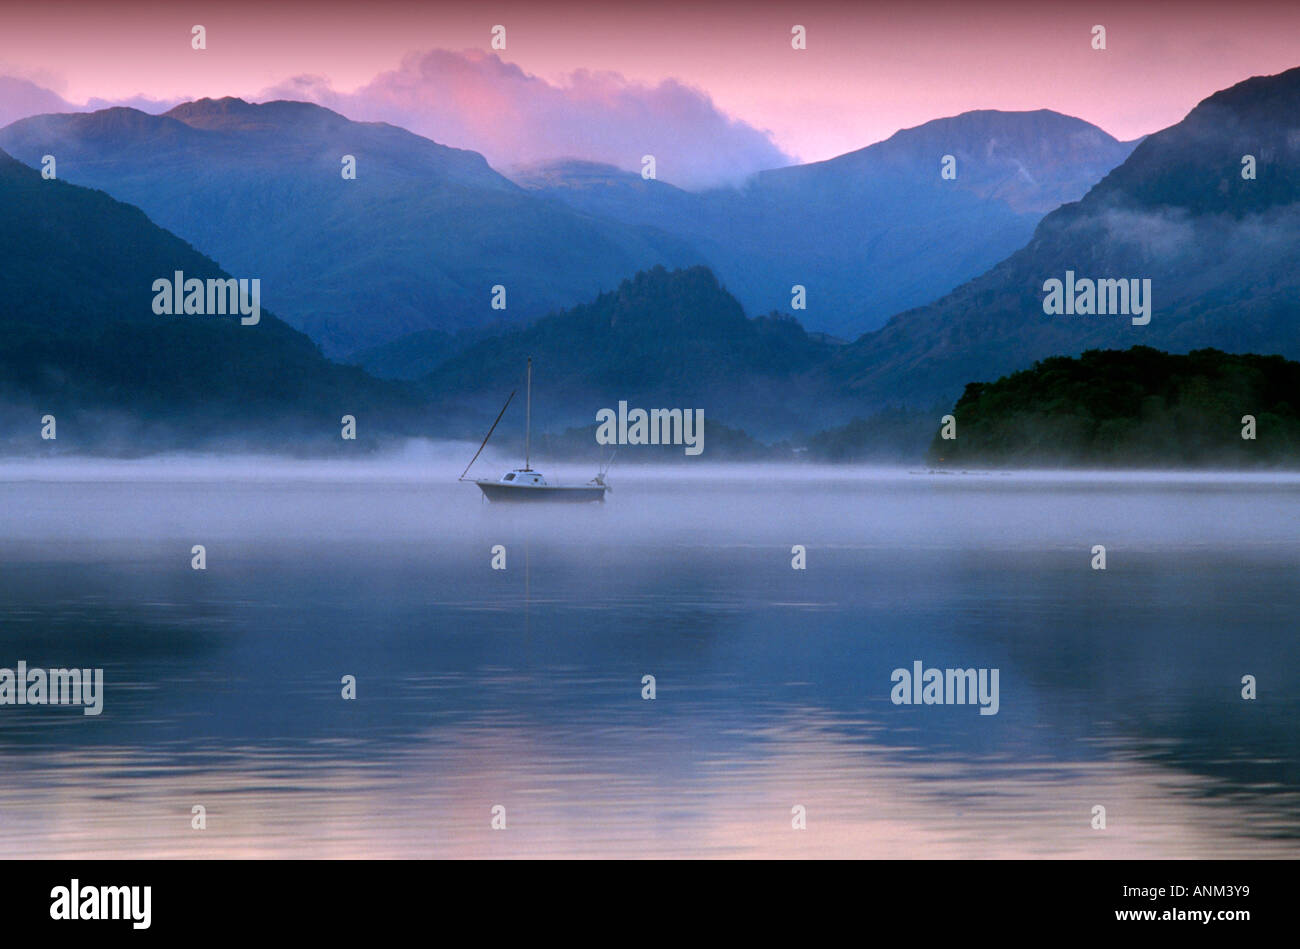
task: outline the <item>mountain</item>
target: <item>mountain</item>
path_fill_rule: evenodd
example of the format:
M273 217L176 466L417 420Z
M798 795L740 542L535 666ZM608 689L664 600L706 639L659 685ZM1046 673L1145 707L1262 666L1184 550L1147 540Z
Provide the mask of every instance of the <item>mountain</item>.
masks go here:
M827 370L826 385L876 404L926 404L957 399L968 381L989 381L1053 355L1074 355L1089 349L1126 349L1137 344L1182 354L1200 348L1300 357L1300 270L1295 264L1300 248L1300 68L1274 76L1253 78L1204 99L1184 120L1143 140L1127 159L1079 200L1053 211L1040 222L1028 244L980 276L933 303L897 315L882 328L839 350ZM1150 320L1144 326L1123 315L1046 315L1047 280L1066 280L1067 270L1077 278L1150 281ZM1243 156L1254 157L1256 178L1243 178Z
M589 162L565 161L516 171L517 184L494 171L478 153L450 148L387 124L355 122L320 106L284 100L259 104L229 98L185 103L160 116L125 108L30 117L0 130L0 146L33 167L47 154L55 156L60 179L104 190L144 210L153 220L211 254L237 275L262 278L267 303L334 356L368 351L408 334L520 323L591 298L638 269L708 264L752 313L791 308L794 284L806 286L808 307L797 315L809 329L854 337L897 310L927 302L993 264L1024 243L1043 212L1077 196L1123 158L1130 147L1086 123L1054 113L977 112L932 122L831 161L760 173L743 188L694 193ZM955 156L957 179L940 178L940 158ZM356 157L356 180L341 177L343 155ZM492 309L492 287L506 289L506 310Z
M479 342L441 364L421 382L446 415L473 413L490 420L510 390L519 388L530 355L535 366L534 426L554 432L593 424L598 410L626 401L629 407L703 409L707 419L742 428L751 435L770 437L813 427L824 414L847 417L810 374L826 363L835 346L806 333L794 318L775 314L751 319L707 268L695 267L673 272L658 268L639 273L590 303L542 318L530 326Z
M182 270L187 278L223 278L228 276L215 262L149 220L143 212L101 193L51 179L0 151L0 373L0 433L12 446L40 445L38 420L47 413L56 416L58 437L50 447L101 447L111 442L124 451L183 447L217 440L297 445L310 440L339 443L341 415L352 414L372 431L417 430L422 416L420 397L404 387L372 379L360 369L330 363L309 338L263 310L256 325L241 325L239 316L159 316L153 312L153 282Z
M396 340L353 352L345 361L358 366L379 379L415 380L432 372L440 365L479 341L507 331L510 327L506 324L498 323L451 333L434 329L419 331L405 335Z
M101 189L142 209L155 221L216 257L237 276L262 278L265 301L334 355L376 345L419 330L452 331L507 319L518 322L587 299L643 266L696 263L698 255L681 241L646 228L597 219L527 192L492 170L478 153L450 148L384 123L358 123L317 105L282 100L258 105L227 97L185 103L158 117L123 107L82 114L43 115L21 120L0 131L0 146L33 167L47 154L55 155L60 179ZM506 287L506 310L491 308L492 287ZM344 155L356 157L356 180L342 179Z
M807 309L796 314L809 329L851 336L879 327L890 314L930 301L984 271L1026 243L1043 214L1082 195L1129 154L1134 143L1121 143L1090 123L1042 109L1034 112L975 111L900 131L885 141L827 161L761 172L740 189L718 189L695 194L604 165L568 160L514 169L511 177L525 188L592 215L647 226L676 235L693 246L750 313L790 308L794 284L807 287ZM941 178L942 158L954 157L956 178Z

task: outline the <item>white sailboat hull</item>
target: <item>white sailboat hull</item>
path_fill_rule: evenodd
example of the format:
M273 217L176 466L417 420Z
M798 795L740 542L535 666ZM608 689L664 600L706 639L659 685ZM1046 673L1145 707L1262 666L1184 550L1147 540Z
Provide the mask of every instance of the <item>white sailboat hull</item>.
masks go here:
M605 501L606 486L594 485L571 486L553 485L516 485L498 481L476 480L475 482L489 501L495 502L554 503L580 503L601 502Z

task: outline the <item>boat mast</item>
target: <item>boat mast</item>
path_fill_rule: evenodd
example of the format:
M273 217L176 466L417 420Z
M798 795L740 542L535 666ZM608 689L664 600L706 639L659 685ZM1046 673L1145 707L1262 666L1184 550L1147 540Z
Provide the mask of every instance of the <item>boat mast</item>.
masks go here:
M511 393L502 409L499 413L477 451L469 464L458 480L465 480L465 476L468 472L481 453L504 414L515 394L517 390Z
M526 440L525 451L526 457L524 470L531 471L530 462L530 441L531 419L531 386L532 370L531 357L528 357L527 366L527 388L526 411Z

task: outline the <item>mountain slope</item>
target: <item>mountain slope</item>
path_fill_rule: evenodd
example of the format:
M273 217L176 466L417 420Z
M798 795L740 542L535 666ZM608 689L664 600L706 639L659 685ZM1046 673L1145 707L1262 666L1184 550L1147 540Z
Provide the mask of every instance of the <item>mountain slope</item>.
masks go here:
M1045 216L1027 246L933 304L899 314L885 326L837 352L827 383L873 402L927 403L957 398L966 382L991 380L1051 355L1074 355L1088 349L1142 345L1180 353L1202 348L1300 357L1300 270L1294 264L1300 248L1300 68L1276 76L1254 78L1205 99L1180 123L1146 138L1132 154L1084 197ZM1136 325L1126 316L1046 315L1044 281L1065 278L1067 270L1079 277L1151 280L1152 310L1149 325ZM1257 179L1242 179L1243 154L1257 159Z
M522 186L591 214L654 227L688 240L751 313L790 308L792 285L807 287L807 309L797 314L809 329L851 336L879 326L890 314L931 300L990 267L1027 242L1042 214L1079 197L1127 156L1133 147L1080 120L1045 110L1020 113L979 110L901 131L885 141L828 161L762 172L740 190L722 189L694 194L606 166L573 160L521 168L512 175ZM943 156L955 157L955 180L940 177Z
M158 316L153 313L153 281L178 271L199 279L227 276L216 263L157 226L139 210L102 194L42 176L0 151L0 335L0 407L6 437L14 444L31 444L38 417L49 412L58 418L59 446L100 444L118 432L129 449L191 445L210 439L264 440L276 434L338 439L340 415L349 412L396 428L415 418L419 399L400 387L372 379L359 369L330 364L308 338L263 310L257 325L241 325L239 316Z
M832 401L806 375L825 362L834 346L806 334L795 319L774 315L750 320L708 269L696 267L670 273L662 268L640 273L589 303L545 318L530 326L479 342L443 363L422 381L427 390L440 402L491 417L507 394L520 386L528 356L535 365L534 422L553 431L593 424L597 410L627 401L630 407L704 409L705 417L765 438L813 426L820 414L832 412Z
M56 156L60 179L101 189L144 210L155 221L217 257L238 276L261 277L266 302L333 354L375 345L421 329L452 330L495 321L527 319L592 296L642 266L691 263L699 257L680 241L646 229L598 220L527 193L492 170L478 153L449 148L387 124L354 122L316 105L281 101L256 105L230 98L185 103L160 116L120 108L85 114L44 115L22 120L0 131L0 146L32 166L46 153ZM507 288L506 311L491 309L491 288L499 283ZM343 155L356 157L356 180L341 178Z

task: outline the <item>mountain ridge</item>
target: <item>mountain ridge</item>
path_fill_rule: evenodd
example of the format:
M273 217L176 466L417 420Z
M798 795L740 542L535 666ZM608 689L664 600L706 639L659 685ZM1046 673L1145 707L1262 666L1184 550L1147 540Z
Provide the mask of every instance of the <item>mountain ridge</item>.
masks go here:
M7 302L0 316L0 413L7 442L31 450L42 445L34 422L49 413L58 419L58 438L43 447L97 449L114 440L121 451L190 447L210 443L337 444L342 413L360 414L377 431L408 431L422 416L420 398L407 387L372 379L359 369L328 363L314 342L264 309L256 325L241 325L240 316L160 316L153 312L154 281L179 271L198 279L229 277L217 263L153 222L140 210L100 192L43 176L0 150L0 298Z
M608 288L640 266L693 263L698 255L678 241L647 229L599 220L529 194L490 168L480 154L442 145L389 124L353 122L319 106L282 101L259 105L228 97L183 104L158 117L129 108L39 116L18 121L0 131L0 146L31 166L54 153L60 179L108 191L242 274L261 276L266 302L334 355L397 338L407 332L435 328L452 331L502 319L526 320ZM507 287L507 310L492 310L493 286ZM356 157L356 179L346 180L341 174L344 155Z
M854 336L876 327L897 312L932 300L999 262L1026 242L1044 212L1080 196L1133 149L1085 121L1048 110L1017 112L979 110L927 122L860 149L824 161L759 172L738 188L690 192L596 163L566 159L513 170L519 184L586 212L659 228L690 242L750 312L789 308L794 285L806 287L807 308L798 314L809 330ZM955 180L941 178L941 159L950 154L956 159Z
M1027 244L983 274L927 305L908 310L839 351L829 372L835 384L862 398L910 403L957 398L966 382L999 377L1050 356L1145 345L1176 353L1205 348L1300 357L1299 279L1292 262L1300 242L1300 77L1300 67L1272 77L1257 77L1206 98L1179 123L1146 137L1127 159L1078 200L1045 215ZM1048 317L1043 311L1044 282L1068 272L1090 278L1151 279L1155 304L1149 326L1133 326L1126 317ZM1259 162L1257 179L1242 178L1244 154L1253 154Z

